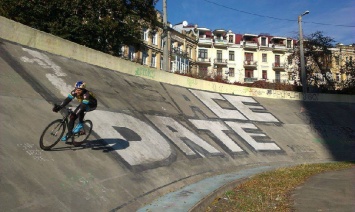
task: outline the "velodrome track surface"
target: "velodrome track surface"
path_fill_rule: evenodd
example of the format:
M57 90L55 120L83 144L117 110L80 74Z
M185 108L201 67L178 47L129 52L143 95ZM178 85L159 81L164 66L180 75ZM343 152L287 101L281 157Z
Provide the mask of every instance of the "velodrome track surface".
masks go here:
M4 40L0 40L0 189L0 203L3 211L108 211L112 210L133 211L143 207L163 195L212 176L266 166L280 166L304 163L343 160L354 160L355 126L355 105L350 103L309 102L272 99L222 94L170 85L98 67L74 60L44 52ZM94 132L86 146L74 147L59 143L52 151L42 151L39 147L38 140L43 130L51 121L60 117L58 113L53 113L51 104L63 100L77 80L85 80L90 88L97 96L99 103L97 110L87 114L86 118L94 122Z

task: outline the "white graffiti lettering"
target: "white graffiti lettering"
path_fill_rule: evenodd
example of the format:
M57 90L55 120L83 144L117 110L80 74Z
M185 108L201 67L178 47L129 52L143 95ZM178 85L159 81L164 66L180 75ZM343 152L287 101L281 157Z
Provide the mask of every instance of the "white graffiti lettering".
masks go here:
M244 151L232 140L232 139L228 137L224 131L228 131L229 130L227 126L224 124L218 121L202 120L196 120L190 119L189 121L195 125L198 129L203 130L208 130L216 136L232 153L236 153Z
M134 117L125 114L105 111L96 110L86 115L95 123L95 132L125 160L130 166L138 165L142 165L156 162L160 162L168 159L172 152L171 146L169 144L165 139L148 124ZM112 127L118 127L127 128L131 130L139 136L141 140L130 141L128 140L116 130ZM121 142L128 142L130 145L123 149L119 144ZM118 144L117 148L115 146Z
M257 133L249 133L244 130L245 129L254 129L252 130L258 129L254 124L250 123L242 123L227 121L226 124L228 125L240 136L250 145L257 151L268 150L282 150L274 143L264 143L256 142L254 138L251 136L255 136L262 137L266 136L265 134Z
M269 122L279 122L272 114L264 112L266 111L262 106L256 105L247 105L243 103L257 103L253 98L249 97L239 96L223 95L223 97L227 99L230 103L245 115L248 119L252 121ZM258 110L258 112L255 112L250 109Z
M198 98L211 110L216 114L219 118L230 119L247 120L246 116L245 118L238 110L225 109L219 106L214 100L214 99L221 100L225 100L220 94L216 93L212 93L201 91L193 90L189 90Z
M196 135L179 123L173 119L169 117L158 116L154 116L146 115L153 124L165 134L176 146L188 156L195 156L197 151L202 158L205 155L218 155L222 154L218 150ZM193 150L192 148L193 145Z

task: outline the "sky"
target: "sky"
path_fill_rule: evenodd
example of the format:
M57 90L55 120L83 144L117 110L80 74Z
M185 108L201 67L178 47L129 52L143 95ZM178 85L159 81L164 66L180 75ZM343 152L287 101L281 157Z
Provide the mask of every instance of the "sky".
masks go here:
M355 0L293 0L289 1L281 0L256 0L252 1L246 0L167 0L167 15L168 21L173 25L186 21L190 24L196 24L200 27L210 28L211 30L220 29L230 30L237 34L256 34L267 33L273 36L297 38L299 29L298 22L298 16L309 10L309 14L302 16L302 22L303 34L307 36L317 31L322 31L324 36L330 37L336 40L334 44L339 43L347 45L355 43ZM163 0L159 0L156 5L156 9L163 12Z

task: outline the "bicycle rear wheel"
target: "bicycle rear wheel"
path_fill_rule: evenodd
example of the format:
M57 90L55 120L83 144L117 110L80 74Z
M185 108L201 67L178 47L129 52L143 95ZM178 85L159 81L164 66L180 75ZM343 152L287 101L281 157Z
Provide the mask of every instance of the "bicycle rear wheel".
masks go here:
M72 142L74 146L79 146L84 143L86 142L92 131L93 125L91 121L89 120L85 120L83 124L83 128L77 133L73 134L72 138Z
M65 126L65 122L61 122L63 121L61 119L57 119L48 125L43 132L40 138L40 143L39 141L40 147L41 149L45 150L49 150L53 147L59 142L63 135L66 127Z

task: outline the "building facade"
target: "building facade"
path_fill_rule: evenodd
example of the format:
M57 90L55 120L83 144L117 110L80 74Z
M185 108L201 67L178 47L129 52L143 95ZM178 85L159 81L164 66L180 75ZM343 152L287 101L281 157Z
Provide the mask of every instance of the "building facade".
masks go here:
M238 34L222 29L213 30L184 22L174 25L169 25L167 33L161 28L156 30L148 29L142 29L142 46L138 49L131 46L122 46L122 57L128 60L142 64L158 70L163 70L163 51L164 45L163 36L168 35L168 46L169 52L168 61L169 67L167 71L182 74L188 74L200 78L205 78L220 79L232 83L250 83L261 80L272 83L277 82L293 84L300 82L298 61L299 57L288 57L293 54L298 42L292 38L275 36L268 34ZM354 46L350 45L339 45L331 49L332 53L332 57L330 66L330 72L334 81L339 82L345 81L351 77L346 70L346 64L354 58L355 50ZM318 80L322 80L323 76L318 76ZM158 13L159 20L162 20L160 14Z
M164 37L166 34L168 37L168 46L169 54L168 58L169 70L165 70L166 71L183 74L193 73L197 73L196 59L197 37L195 32L194 34L194 27L188 26L185 22L178 25L168 27L167 33L161 28L152 30L148 28L142 30L142 45L138 48L131 46L122 46L122 58L148 66L159 70L163 70L163 61ZM162 21L160 14L158 12L158 19Z
M219 76L223 79L231 83L237 82L246 83L251 83L258 80L264 80L270 82L279 82L292 83L298 79L295 63L292 59L289 61L288 57L293 51L295 41L290 38L266 35L244 34L236 34L231 31L220 29L213 31L207 28L198 28L199 37L198 42L198 52L197 63L200 77L214 77Z
M336 44L335 48L330 49L332 53L331 65L330 66L330 71L334 80L338 83L349 80L352 76L350 73L351 70L354 70L355 48L355 46L351 45Z

